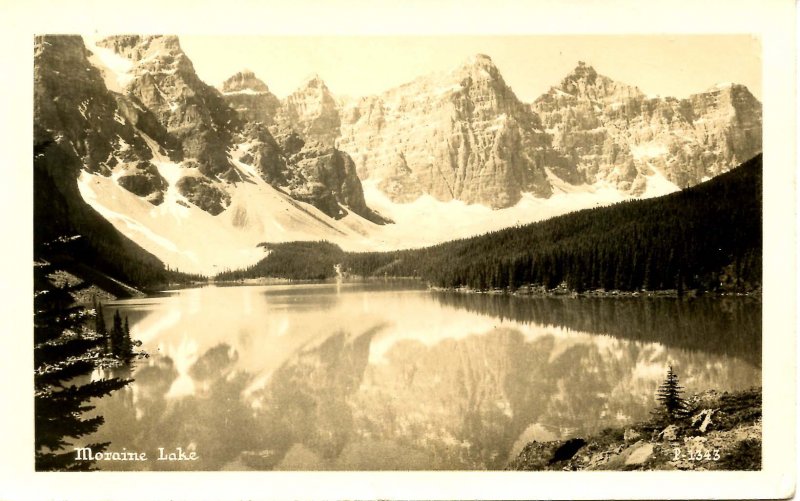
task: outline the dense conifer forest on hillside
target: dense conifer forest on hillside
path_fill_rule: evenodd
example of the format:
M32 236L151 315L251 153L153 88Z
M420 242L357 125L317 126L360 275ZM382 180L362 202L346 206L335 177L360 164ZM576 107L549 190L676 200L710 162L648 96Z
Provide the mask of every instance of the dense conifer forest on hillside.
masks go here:
M393 276L418 277L438 287L467 287L475 289L510 288L532 285L554 288L562 284L575 291L597 289L640 290L691 289L748 291L760 287L762 268L762 156L758 155L741 166L702 184L660 198L623 202L611 206L580 211L540 222L419 249L386 252L346 253L330 243L304 243L270 244L273 253L249 269L220 274L217 279L226 280L269 276L291 278L328 278L335 275L334 264L340 264L345 273L361 276Z
M243 270L227 271L216 276L217 280L239 280L248 278L269 277L285 278L295 280L320 280L336 276L335 265L343 262L346 254L336 245L325 241L314 242L263 243L259 245L271 251L269 255L254 265Z

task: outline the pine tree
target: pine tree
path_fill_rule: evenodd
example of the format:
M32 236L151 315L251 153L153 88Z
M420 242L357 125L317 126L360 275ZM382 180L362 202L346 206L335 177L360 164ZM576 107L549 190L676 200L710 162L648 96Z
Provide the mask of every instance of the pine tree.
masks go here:
M128 319L127 315L124 319L124 323L122 329L122 344L121 346L122 350L120 358L126 363L130 362L134 355L133 348L133 342L130 336L130 332Z
M122 319L119 313L119 310L116 310L113 319L113 326L110 334L111 354L115 357L122 359L124 356L124 332L122 324Z
M35 467L37 471L69 471L93 469L93 462L76 459L75 452L67 449L72 445L67 439L76 439L94 433L104 421L102 416L84 417L85 413L93 409L88 403L90 399L101 397L127 385L131 381L117 378L103 379L82 383L81 379L91 374L102 351L104 339L94 331L83 327L93 312L75 304L70 292L78 290L84 286L55 286L49 276L54 270L50 264L34 263L34 353ZM95 453L107 449L108 443L87 444Z
M669 365L666 378L659 387L656 394L657 400L663 405L667 418L671 421L684 416L687 410L686 403L682 396L683 388L679 384L678 376L673 371L672 366Z
M103 340L103 344L102 348L104 353L108 353L110 349L107 329L106 328L103 310L102 307L102 303L97 302L96 298L93 299L94 304L95 314L95 331Z

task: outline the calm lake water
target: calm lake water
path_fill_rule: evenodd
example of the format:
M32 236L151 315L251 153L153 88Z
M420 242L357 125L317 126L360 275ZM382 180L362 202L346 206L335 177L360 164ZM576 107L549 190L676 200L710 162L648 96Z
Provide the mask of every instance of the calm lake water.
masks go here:
M149 462L98 462L101 469L289 470L458 469L499 469L530 440L548 440L583 435L647 418L656 404L653 394L671 363L689 393L706 389L735 390L761 385L761 302L747 298L701 298L686 300L659 298L522 298L427 291L411 282L205 287L168 292L160 296L107 303L108 325L115 310L128 317L132 335L152 357L136 362L129 374L136 382L95 403L106 422L91 442L111 441L110 451L146 451ZM197 453L198 461L156 461L159 447L170 453L178 447Z

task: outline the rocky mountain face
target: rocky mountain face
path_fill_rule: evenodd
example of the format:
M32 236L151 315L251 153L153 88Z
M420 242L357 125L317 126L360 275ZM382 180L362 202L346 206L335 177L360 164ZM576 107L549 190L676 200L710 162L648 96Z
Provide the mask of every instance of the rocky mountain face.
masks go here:
M379 179L379 187L396 201L409 201L424 193L445 201L454 199L500 208L515 204L523 192L530 192L542 197L548 197L552 191L545 168L560 170L568 165L550 145L550 138L542 129L537 116L513 94L489 56L477 55L452 72L419 79L378 96L361 99L342 111L340 147L352 155L361 178Z
M58 180L74 179L81 169L108 176L116 169L120 183L157 206L163 199L164 180L150 161L153 155L142 135L133 126L141 122L142 128L157 136L163 136L165 132L154 115L134 99L108 92L100 71L89 62L90 53L86 49L81 38L76 36L37 37L35 48L34 84L35 144L53 144L48 152L43 152L41 156L60 160L57 164L52 161L48 168L49 174ZM72 168L61 167L66 164L60 157L70 155ZM57 156L52 148L57 148L62 152Z
M441 200L455 199L497 207L513 205L524 191L547 197L552 191L544 167L559 171L567 164L550 146L550 139L541 128L536 115L516 98L488 56L479 55L449 74L418 80L382 95L363 98L342 107L321 79L315 75L284 100L273 116L263 118L279 142L296 141L296 135L308 143L298 156L308 159L332 146L350 155L360 179L380 179L379 187L396 201L407 202L427 192ZM256 109L264 109L267 96L239 113L243 117L251 116ZM254 94L261 86L255 83L247 91Z
M192 164L204 176L232 181L236 179L235 171L227 156L226 146L230 144L235 129L237 117L215 90L204 83L197 76L191 62L181 49L177 37L171 36L144 37L134 35L105 38L97 43L98 47L107 48L132 63L129 75L130 80L125 89L125 94L135 97L144 107L154 113L170 135L177 140L180 149L179 154L184 159L192 159Z
M590 66L581 63L557 86L533 102L532 108L540 117L545 130L553 136L553 148L570 158L578 173L590 183L604 181L636 195L645 189L646 177L656 169L679 188L690 186L722 173L754 156L762 150L761 105L745 86L732 84L719 86L686 99L647 97L637 88L621 84L599 74Z
M275 108L275 98L269 93L239 113L248 118L261 109L275 110L259 115L280 142L296 142L298 136L312 145L334 145L351 156L361 179L377 180L378 187L396 202L409 202L426 193L442 201L455 199L500 208L514 205L525 192L544 198L551 196L555 186L603 183L634 196L645 192L648 180L659 174L678 187L687 187L719 174L759 153L761 149L761 105L743 85L722 86L681 100L673 98L649 98L637 88L598 74L592 67L581 62L561 82L530 105L519 101L489 57L478 54L451 72L423 77L384 93L339 104L319 77L313 77ZM247 88L251 96L267 87L259 82Z
M336 101L324 82L317 74L310 78L293 93L284 99L275 119L276 125L275 130L278 135L284 135L293 131L301 135L309 145L325 149L333 147L335 140L339 135L340 123L340 115Z
M334 98L322 80L317 76L310 78L299 89L282 101L270 92L266 84L249 71L242 71L224 81L220 89L225 100L246 124L245 129L252 132L246 137L251 140L242 160L257 166L265 179L287 190L293 198L311 203L331 217L338 218L346 215L345 207L375 223L381 224L387 221L366 206L361 184L349 155L335 148L335 139L339 132L339 113Z
M241 73L225 83L222 93L200 80L175 36L112 36L86 45L81 37L47 36L36 40L35 107L37 131L65 144L77 157L87 172L113 177L118 185L156 205L162 203L169 188L173 184L182 204L192 204L215 216L223 213L230 203L236 184L246 181L248 168L253 167L262 179L296 199L311 203L328 216L338 219L352 211L376 222L384 221L366 207L359 179L342 153L317 145L319 162L306 162L293 157L304 141L290 135L278 143L267 128L277 108L278 101L252 73ZM74 181L79 169L68 176ZM177 169L161 168L167 165L177 165Z
M246 70L234 75L225 81L220 88L224 98L228 105L236 111L243 120L251 122L260 122L266 125L272 125L275 114L280 106L280 102L263 81L259 80L252 71Z

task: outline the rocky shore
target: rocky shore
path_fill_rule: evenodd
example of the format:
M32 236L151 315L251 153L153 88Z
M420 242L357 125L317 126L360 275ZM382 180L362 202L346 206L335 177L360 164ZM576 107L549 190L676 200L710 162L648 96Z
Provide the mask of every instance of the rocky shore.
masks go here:
M721 393L711 390L693 396L687 400L688 411L685 416L671 421L656 413L649 421L622 428L607 429L594 436L549 442L529 442L517 457L510 462L506 469L535 471L616 470L760 470L762 438L762 388L753 388L745 391L734 393Z
M523 286L516 289L504 288L495 288L483 290L466 287L442 287L430 286L431 290L478 294L507 295L523 297L595 297L618 298L643 297L665 297L669 298L706 296L719 297L744 296L758 298L762 298L762 292L760 288L748 292L688 290L681 292L675 289L626 291L614 289L610 290L602 289L595 289L579 292L568 288L563 284L553 288L549 288L542 286Z

